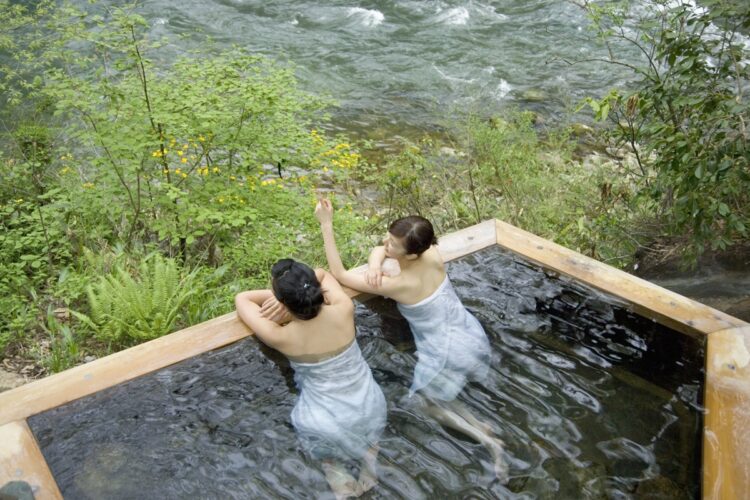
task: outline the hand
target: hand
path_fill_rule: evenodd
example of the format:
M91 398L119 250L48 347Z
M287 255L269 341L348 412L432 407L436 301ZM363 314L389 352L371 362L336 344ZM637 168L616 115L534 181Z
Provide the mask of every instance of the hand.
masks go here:
M329 199L324 198L320 198L316 206L315 211L315 215L321 225L328 223L332 223L333 215L333 208L331 203Z
M383 273L381 269L377 268L368 268L364 275L366 283L374 288L378 288L381 286Z
M288 309L273 296L263 302L260 312L262 317L280 324L286 323L292 320L292 316Z

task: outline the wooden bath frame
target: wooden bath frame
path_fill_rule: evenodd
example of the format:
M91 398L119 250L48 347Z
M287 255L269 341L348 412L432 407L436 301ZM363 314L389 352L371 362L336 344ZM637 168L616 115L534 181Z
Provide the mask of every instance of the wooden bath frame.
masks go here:
M439 238L439 249L447 262L494 245L507 249L547 269L570 277L623 300L637 313L685 334L697 337L707 335L702 493L704 499L739 499L750 490L750 411L750 324L498 220L489 220ZM0 393L0 487L10 481L23 480L30 484L37 500L63 498L26 422L28 417L239 340L251 334L233 312L222 316L8 391ZM350 289L351 297L359 295Z

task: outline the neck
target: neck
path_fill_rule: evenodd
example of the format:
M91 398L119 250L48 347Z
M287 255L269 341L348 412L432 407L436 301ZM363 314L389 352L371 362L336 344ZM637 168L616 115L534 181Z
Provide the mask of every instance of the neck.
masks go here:
M414 265L419 259L420 258L410 259L405 256L397 258L396 260L398 261L399 265L402 270L410 267Z

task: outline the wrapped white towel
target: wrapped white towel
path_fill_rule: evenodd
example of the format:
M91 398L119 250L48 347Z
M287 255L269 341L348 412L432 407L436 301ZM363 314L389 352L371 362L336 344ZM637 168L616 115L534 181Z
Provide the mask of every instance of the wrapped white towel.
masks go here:
M305 363L289 362L295 371L295 380L300 390L300 396L291 414L291 419L303 447L315 458L361 459L367 450L378 441L386 422L386 401L380 388L373 378L370 370L355 340L345 351L333 357L317 363Z
M469 380L482 381L489 371L490 349L489 342L483 328L476 318L464 307L446 275L445 280L431 296L413 305L398 304L398 309L408 321L415 339L418 359L410 394L420 391L432 398L447 401L454 400Z

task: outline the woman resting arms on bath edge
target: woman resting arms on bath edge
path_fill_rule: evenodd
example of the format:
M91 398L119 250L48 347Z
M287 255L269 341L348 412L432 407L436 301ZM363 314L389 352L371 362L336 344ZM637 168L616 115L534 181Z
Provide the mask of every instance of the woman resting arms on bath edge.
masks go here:
M477 420L465 405L455 399L469 380L482 380L489 370L490 348L488 339L480 323L464 307L455 293L447 276L431 223L420 216L409 216L392 222L383 245L373 249L369 259L368 271L364 274L347 271L343 266L336 245L332 222L333 208L329 200L321 198L314 212L320 223L330 271L341 284L359 291L381 295L395 300L401 313L408 321L415 340L418 360L408 396L441 424L461 432L485 446L492 457L494 473L501 481L506 481L507 469L503 456L503 442L493 434L489 425ZM401 272L384 274L381 267L386 258L396 260Z
M304 448L313 458L321 460L327 480L337 498L359 495L373 487L377 480L376 464L378 449L377 442L386 424L386 404L382 391L375 381L355 339L354 308L352 301L333 277L321 269L314 271L306 265L290 259L281 259L272 268L272 290L257 290L241 292L235 299L237 314L262 342L287 356L295 372L295 380L300 390L299 398L291 414L292 423ZM362 460L359 480L355 480L341 463L349 459ZM285 307L283 317L276 314L281 308L279 303Z

